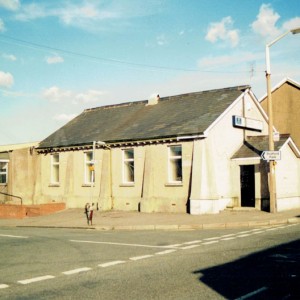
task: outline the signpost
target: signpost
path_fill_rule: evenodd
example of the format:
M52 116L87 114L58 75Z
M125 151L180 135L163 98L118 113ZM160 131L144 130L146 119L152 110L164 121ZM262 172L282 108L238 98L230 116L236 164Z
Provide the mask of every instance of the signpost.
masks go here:
M263 160L270 161L274 161L281 160L281 152L279 151L263 151L261 155L261 157Z

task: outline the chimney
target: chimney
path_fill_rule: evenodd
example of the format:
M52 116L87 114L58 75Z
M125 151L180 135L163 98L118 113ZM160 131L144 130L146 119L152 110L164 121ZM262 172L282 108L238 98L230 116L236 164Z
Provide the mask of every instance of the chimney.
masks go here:
M156 105L158 102L160 98L159 94L155 94L151 95L148 99L147 106L152 105Z

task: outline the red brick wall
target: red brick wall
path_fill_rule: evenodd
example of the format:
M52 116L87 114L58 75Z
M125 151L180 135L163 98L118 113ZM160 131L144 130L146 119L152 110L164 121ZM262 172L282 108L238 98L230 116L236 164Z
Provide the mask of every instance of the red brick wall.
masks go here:
M53 213L59 211L64 210L66 207L65 203L52 203L50 204L32 205L26 206L28 205L22 205L24 206L18 205L0 204L0 218L10 218L21 219L25 217L31 217L45 215Z

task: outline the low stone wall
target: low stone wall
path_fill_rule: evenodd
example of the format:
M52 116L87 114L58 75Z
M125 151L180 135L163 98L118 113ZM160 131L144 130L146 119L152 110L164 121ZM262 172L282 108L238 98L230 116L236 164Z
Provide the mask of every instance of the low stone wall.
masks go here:
M32 217L51 214L52 213L66 209L66 204L64 203L48 203L50 204L30 205L22 205L4 204L0 204L0 218L12 218L21 219L27 217Z

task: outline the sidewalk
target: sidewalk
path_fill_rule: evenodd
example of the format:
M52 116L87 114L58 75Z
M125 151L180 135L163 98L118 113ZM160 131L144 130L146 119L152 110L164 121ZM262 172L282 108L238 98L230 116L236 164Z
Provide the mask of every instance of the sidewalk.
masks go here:
M83 209L66 209L66 210L54 213L46 216L32 217L21 219L0 219L0 227L6 226L21 227L42 227L65 228L90 229L103 230L180 230L203 229L231 228L246 227L255 227L296 223L300 223L300 209L291 210L274 214L253 210L242 210L224 211L218 214L208 215L198 215L167 213L146 213L134 212L112 211L102 212L98 211L94 211L93 226L88 226Z

